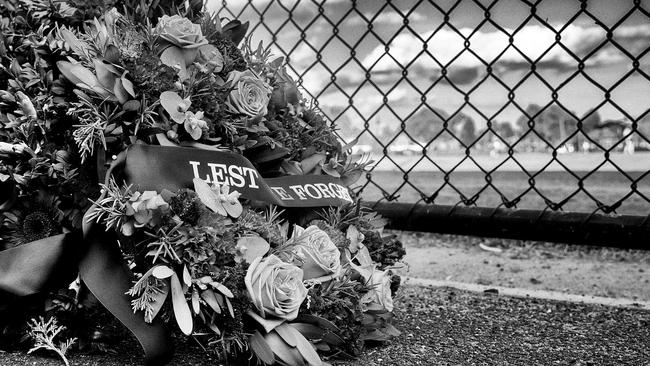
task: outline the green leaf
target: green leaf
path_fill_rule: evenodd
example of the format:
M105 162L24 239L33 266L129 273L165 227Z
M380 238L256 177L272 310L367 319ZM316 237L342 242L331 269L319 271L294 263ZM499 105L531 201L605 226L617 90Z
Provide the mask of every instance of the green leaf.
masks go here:
M225 300L230 316L233 318L235 317L234 312L233 306L232 305L228 297L226 297Z
M80 64L73 64L67 61L58 61L57 66L64 77L72 83L78 86L80 85L84 85L86 89L91 90L95 87L99 87L101 86L96 76L88 69Z
M183 123L185 119L185 112L178 109L186 103L176 92L170 91L166 91L160 94L160 103L170 116L176 123Z
M11 73L12 71L13 76L18 77L20 74L22 70L22 67L21 67L19 62L18 59L14 58L11 62L10 67Z
M319 343L315 343L314 346L318 351L327 352L331 351L331 347L326 343L322 342L317 342Z
M254 312L249 310L247 314L259 324L260 324L267 333L270 332L285 321L284 319L267 319L263 318L259 315Z
M198 315L200 311L200 308L199 295L198 291L195 287L192 292L192 296L191 300L192 304L192 309L194 312L194 313Z
M354 146L358 143L358 137L356 138L348 143L349 144L344 145L341 150L345 152L350 150Z
M295 322L299 322L312 324L317 326L323 329L326 329L338 334L342 331L332 322L324 318L313 315L305 314L299 314L295 321Z
M139 111L141 105L140 101L134 100L129 100L122 106L124 111Z
M226 24L223 28L223 34L230 38L232 42L238 45L244 38L249 26L249 22L243 23L237 20L232 20Z
M219 145L210 145L193 141L181 141L179 145L189 147L200 149L213 151L217 151L221 152L228 151L226 148L222 147Z
M201 297L216 313L221 314L221 309L219 305L215 295L213 291L209 289L205 290L201 292Z
M335 346L338 346L344 343L344 341L341 337L334 333L330 330L326 330L319 327L315 325L307 323L291 323L291 326L301 333L305 337L310 340L321 340Z
M191 313L183 292L178 276L174 273L170 279L172 299L173 308L175 317L181 331L186 335L191 335L193 330L193 322Z
M158 133L155 135L159 145L164 146L170 146L177 147L177 145L168 139L164 133Z
M400 331L391 324L390 323L386 323L384 327L383 331L389 335L395 337L400 335L401 333Z
M359 168L357 168L352 170L345 173L341 178L344 185L348 186L348 187L357 182L361 177L363 173L363 169Z
M164 50L160 56L160 59L163 64L178 70L178 74L181 80L185 80L188 76L187 69L187 65L185 60L185 56L182 49L174 46L170 46Z
M262 257L269 251L270 247L269 243L264 239L258 236L246 236L238 239L236 247L243 252L243 259L248 263L252 263L254 259L258 257Z
M219 214L223 216L229 215L223 206L219 197L205 181L199 178L194 178L193 180L195 191L199 197L202 203L214 212Z
M322 153L316 153L302 160L300 164L302 169L305 174L309 174L311 172L323 162L325 161L326 157L326 155Z
M221 335L221 332L217 325L212 322L212 321L207 323L208 327L217 335Z
M169 267L165 265L159 265L155 267L154 267L151 272L153 276L159 279L165 279L170 277L174 275L174 271Z
M188 270L186 265L184 265L183 270L183 282L189 287L191 286L191 282L192 278Z
M16 96L18 100L18 102L24 115L27 116L36 118L37 117L37 113L32 102L28 96L19 90L17 93L16 91Z
M362 338L365 340L379 341L380 342L388 341L390 338L388 335L378 330L372 330L374 331L365 334Z
M125 88L124 87L121 79L116 79L114 85L113 92L120 104L124 104L125 103L129 100L129 96Z
M338 170L337 169L338 166L341 166L333 159L332 159L326 163L324 163L324 162L320 164L322 170L327 174L331 176L339 178L340 174Z
M322 362L316 351L310 342L300 333L296 330L290 326L289 327L294 333L295 338L297 343L296 347L303 358L307 361L309 365L314 366L321 366Z
M279 57L270 62L269 66L274 69L276 69L280 67L284 62L284 57Z
M287 323L283 323L274 329L287 344L292 347L296 347L297 345L297 339L295 334L296 330L295 329L290 327Z
M215 293L215 297L219 305L222 309L225 309L226 307L225 298L226 297L219 293Z
M293 348L286 344L282 338L274 331L270 332L271 333L266 334L264 338L269 345L273 352L280 360L288 365L295 366L304 366L305 364L303 358L300 354L297 349Z
M206 64L211 72L218 73L222 71L224 63L224 57L215 45L207 44L202 46L198 50L199 52L197 60L201 62L202 64Z
M250 344L251 348L257 357L264 363L268 365L271 365L275 363L275 357L271 348L266 341L259 331L255 331L249 339Z
M129 81L126 77L127 72L125 72L121 77L122 85L129 94L133 97L135 97L136 96L133 84L130 80Z
M243 207L239 201L238 198L235 198L234 202L231 203L229 200L222 202L222 205L227 213L230 217L237 218L241 215L243 211Z
M100 60L95 59L94 61L95 71L97 75L97 78L103 87L111 91L114 87L117 76Z
M120 62L120 58L121 54L118 48L112 44L107 46L104 55L104 57L108 62L116 64Z
M87 43L83 42L74 34L68 29L63 28L59 30L59 34L74 53L82 55L84 54L83 50L87 48Z
M225 286L222 284L218 282L211 282L210 285L214 288L220 292L224 295L230 298L234 298L234 296L232 292Z
M307 323L291 323L292 326L304 336L309 339L314 340L322 340L325 335L328 331L318 327L315 325Z
M286 173L290 175L302 175L303 173L302 169L299 162L295 161L292 161L284 160L281 162L281 166L285 173Z

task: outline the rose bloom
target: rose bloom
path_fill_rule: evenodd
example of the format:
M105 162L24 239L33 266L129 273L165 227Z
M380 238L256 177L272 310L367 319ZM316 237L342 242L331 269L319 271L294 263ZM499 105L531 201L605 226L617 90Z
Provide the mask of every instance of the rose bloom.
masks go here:
M266 115L269 101L272 90L270 86L251 71L247 70L242 72L234 70L229 75L228 80L233 88L228 97L227 103L231 111L247 115L253 117L260 115Z
M201 26L193 23L188 19L179 15L170 16L165 15L160 18L157 25L154 30L154 34L158 35L162 39L177 47L185 49L193 49L209 43L202 33Z
M300 306L307 296L307 290L302 282L303 278L303 271L295 265L284 262L274 255L271 255L265 258L259 257L250 264L245 277L245 282L250 298L263 317L269 315L288 320L293 320L297 317Z
M312 279L321 279L328 276L333 277L337 276L341 270L341 256L340 252L336 246L325 232L313 224L306 229L299 226L295 227L294 232L291 239L287 243L287 247L291 249L281 254L282 258L302 268L305 280Z
M372 289L362 297L361 302L365 308L365 310L382 311L393 312L393 301L390 287L391 285L391 277L388 271L381 271L374 268L367 279L364 277L367 286L372 287Z

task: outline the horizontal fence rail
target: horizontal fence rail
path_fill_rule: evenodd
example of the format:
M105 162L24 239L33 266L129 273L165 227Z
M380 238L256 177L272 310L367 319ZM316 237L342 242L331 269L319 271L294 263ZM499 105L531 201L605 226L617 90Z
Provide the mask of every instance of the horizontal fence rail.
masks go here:
M571 212L559 212L532 210L436 205L419 205L391 202L368 204L390 221L389 228L411 231L418 231L524 240L529 240L598 246L605 246L639 250L650 250L650 222L649 217L625 215L616 216Z
M642 237L648 233L647 218L650 206L650 3L637 0L603 1L409 0L401 1L233 0L208 3L222 17L251 21L252 43L260 41L277 56L284 56L303 91L336 127L343 140L358 140L357 152L369 154L377 162L358 188L385 215L393 219L393 228L642 248Z

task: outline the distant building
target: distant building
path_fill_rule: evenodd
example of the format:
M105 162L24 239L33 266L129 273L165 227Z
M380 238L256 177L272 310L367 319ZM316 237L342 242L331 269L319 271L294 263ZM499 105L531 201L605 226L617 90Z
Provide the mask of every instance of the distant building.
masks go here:
M628 130L631 124L624 120L606 120L598 125L598 126L588 133L589 137L603 147L608 148L615 145L622 140L625 135L625 131ZM596 145L590 141L585 141L582 145L588 145L589 150L594 150L599 148ZM623 143L616 146L615 150L620 151L624 150L625 144ZM631 138L629 142L632 142ZM628 152L630 151L628 146Z

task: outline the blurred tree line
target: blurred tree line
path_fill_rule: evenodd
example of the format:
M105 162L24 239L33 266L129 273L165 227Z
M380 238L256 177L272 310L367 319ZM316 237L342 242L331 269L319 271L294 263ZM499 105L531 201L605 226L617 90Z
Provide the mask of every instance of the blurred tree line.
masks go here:
M364 132L364 123L359 118L355 118L341 109L326 111L327 115L340 115L337 122L341 135L347 138L352 138L361 135L360 143L372 145L375 150L382 150L378 140L384 144L390 141L393 144L414 144L413 140L423 145L434 141L430 146L437 150L461 150L471 145L474 150L493 149L495 141L505 146L504 142L510 144L520 140L517 148L529 151L546 151L552 146L560 148L565 152L582 151L597 149L596 143L608 148L624 138L631 128L632 123L624 119L614 120L603 120L598 110L589 111L581 116L567 111L558 105L553 104L545 108L535 104L529 104L514 123L506 121L491 121L492 132L480 137L486 127L484 120L479 124L469 115L461 111L452 115L438 108L421 107L418 111L407 118L403 125L406 132L410 137L399 137L402 127L398 121L387 121L377 115L369 123L369 128L375 136L374 138ZM640 135L650 138L650 112L638 121L637 133L631 137L636 145L650 146ZM581 120L581 132L576 131Z

